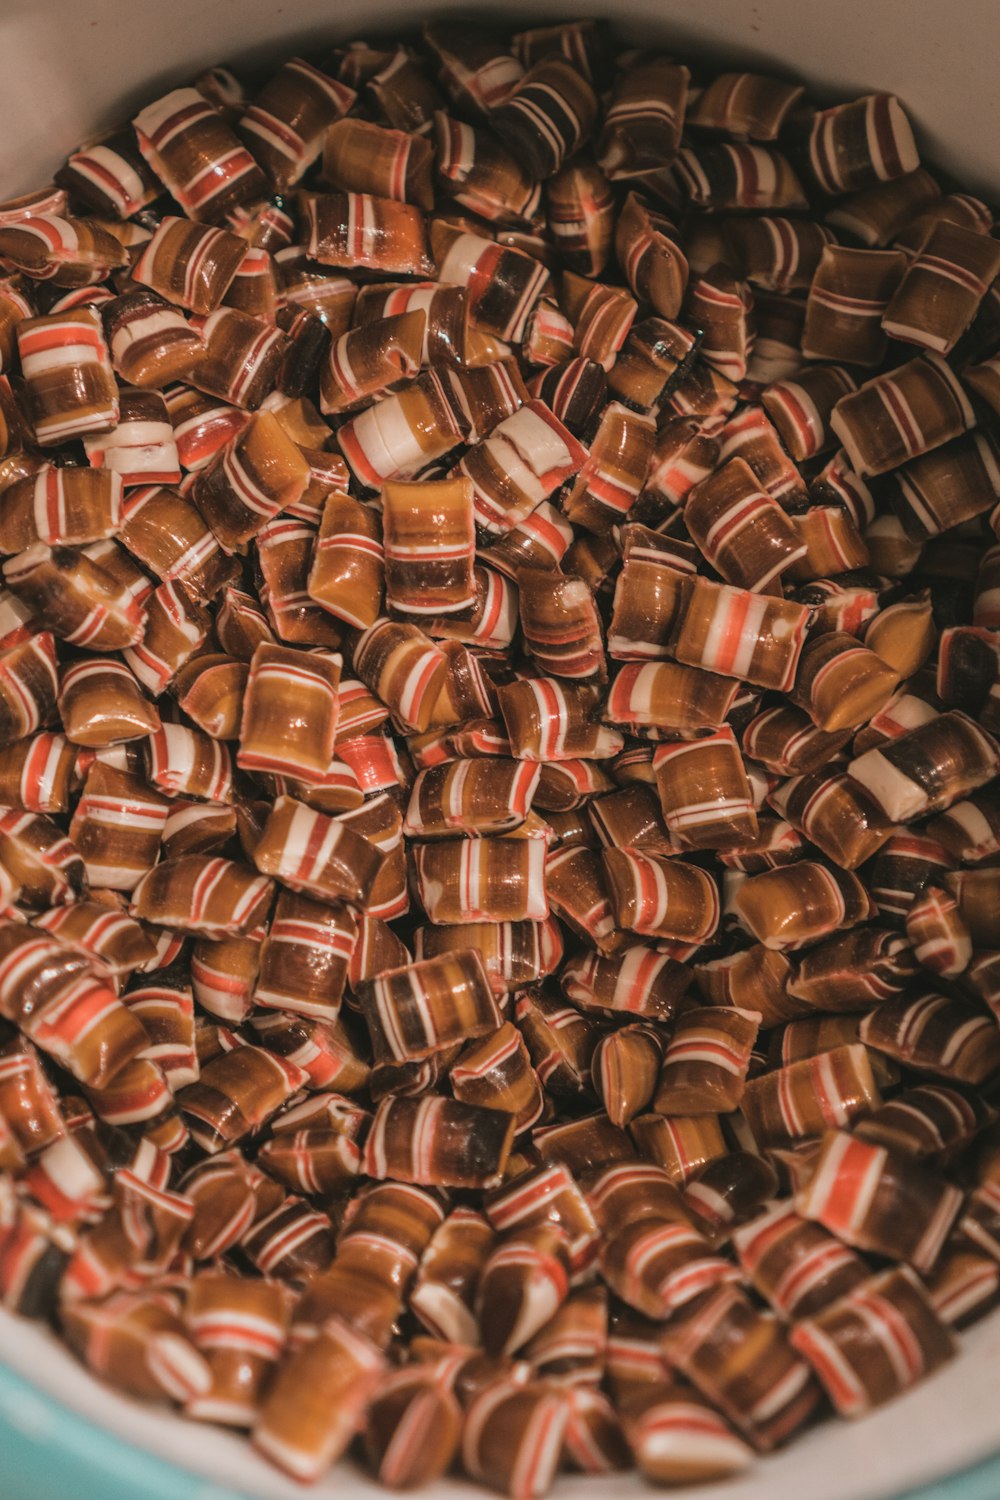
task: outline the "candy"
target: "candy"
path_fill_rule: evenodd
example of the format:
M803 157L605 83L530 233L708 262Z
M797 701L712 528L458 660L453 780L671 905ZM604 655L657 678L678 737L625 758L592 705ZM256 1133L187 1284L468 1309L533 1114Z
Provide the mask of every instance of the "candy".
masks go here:
M840 1131L827 1134L811 1180L795 1197L796 1210L805 1217L816 1220L851 1246L882 1254L891 1240L894 1255L925 1273L933 1267L962 1202L962 1194L929 1171L880 1147L854 1138Z
M992 1019L976 1010L965 1001L934 994L927 994L917 999L892 998L861 1023L861 1039L873 1047L915 1068L955 1081L974 1085L983 1083L1000 1065L1000 1046Z
M208 315L218 308L243 262L246 250L243 240L230 231L197 224L182 218L166 216L144 247L132 271L132 279L149 288L167 301L200 315ZM183 365L174 364L161 383L184 374ZM147 301L138 305L149 309L157 304ZM151 327L141 334L148 339L153 331ZM130 342L140 335L132 333Z
M834 932L839 928L853 926L867 919L871 912L871 898L858 878L851 871L832 868L813 861L800 861L793 865L775 869L750 877L740 886L735 899L736 910L755 938L769 948L784 948L801 946Z
M491 111L490 123L512 154L523 162L532 179L550 178L589 136L595 120L597 101L586 79L566 60L560 57L544 57L518 79L503 101Z
M462 1462L468 1474L504 1494L523 1500L536 1500L548 1492L558 1467L569 1414L568 1399L558 1388L544 1382L521 1384L501 1380L486 1388L467 1409L461 1444Z
M687 1385L670 1384L658 1373L647 1389L639 1386L628 1393L623 1415L624 1428L634 1460L644 1477L653 1484L685 1485L726 1478L742 1471L751 1462L751 1450L706 1401Z
M682 735L719 728L736 697L737 686L733 679L697 667L657 661L641 664L627 664L620 670L612 683L606 706L606 715L616 723L633 728L644 728Z
M665 1357L760 1451L767 1452L784 1440L804 1422L817 1404L819 1393L806 1364L798 1357L781 1325L773 1317L758 1310L738 1287L722 1286L666 1328L662 1344Z
M735 676L760 686L788 690L793 681L804 642L808 611L800 605L697 578L685 584L683 605L672 648L679 661L690 666Z
M223 222L229 213L264 195L265 179L249 153L242 147L222 117L191 87L175 90L141 110L133 121L143 157L190 217L200 222Z
M936 224L906 271L883 315L882 326L892 338L948 354L974 317L990 285L1000 270L1000 255L990 238L954 223L941 222Z
M528 255L513 247L507 247L438 220L432 220L430 231L431 251L437 263L439 281L446 285L459 286L467 289L469 315L481 329L504 341L518 341L523 334L531 309L548 286L549 278L546 268Z
M582 155L577 155L546 182L545 189L548 227L561 259L570 270L584 276L599 276L608 262L614 233L614 200L605 175L597 165Z
M117 424L119 413L118 397L99 314L91 307L82 307L59 314L21 320L16 327L17 342L35 435L40 446L53 446L86 433L106 431Z
M598 534L605 534L617 520L628 514L642 489L652 456L655 437L655 425L650 418L630 411L620 403L612 402L606 408L590 446L590 451L562 508L570 521Z
M713 880L698 867L675 860L662 860L636 850L605 849L602 856L615 915L619 925L641 934L698 943L706 941L715 933L719 920L719 895Z
M468 613L474 602L473 558L474 552L474 490L468 478L418 484L388 483L382 489L382 503L387 601L391 608L405 614L436 616Z
M809 359L837 358L847 364L871 368L880 364L887 349L887 339L881 320L906 269L906 258L899 250L868 250L829 244L822 252L809 288L802 339L802 353Z
M876 928L857 928L825 939L800 957L796 972L787 980L788 995L826 1011L865 1009L902 991L916 972L916 961L904 939L890 931Z
M253 1431L254 1446L298 1480L317 1479L346 1448L369 1398L373 1395L383 1368L383 1358L368 1340L335 1317L324 1324L314 1339L299 1346L289 1360L282 1364L261 1407Z
M460 418L436 372L430 371L420 376L400 392L386 397L367 410L352 418L339 429L338 442L351 470L361 485L368 489L380 489L386 479L411 479L428 465L451 451L464 436L464 415Z
M653 57L628 67L620 74L606 113L597 148L598 162L610 180L629 178L669 165L679 149L690 74L686 68L659 57Z
M791 1335L792 1345L809 1360L841 1416L859 1416L917 1382L950 1358L955 1350L953 1340L934 1312L922 1284L909 1267L887 1270L854 1288L836 1302L796 1326Z
M361 288L355 309L355 324L359 327L376 320L412 312L423 312L425 319L420 361L423 365L489 369L493 361L502 358L506 346L479 327L470 318L469 293L465 287L440 285L435 282L415 283L383 283Z
M721 144L712 146L682 147L676 158L675 172L690 201L698 207L719 210L747 209L766 210L804 207L805 199L801 185L789 161L777 150L764 146Z
M489 1187L501 1178L513 1137L514 1123L510 1115L434 1096L412 1099L398 1096L384 1100L379 1106L365 1147L364 1170L370 1176L447 1187Z
M951 805L992 778L1000 767L1000 752L994 740L963 714L952 710L857 757L849 766L849 774L866 788L890 819L904 823Z
M127 129L112 133L71 153L55 176L59 184L99 216L128 219L150 204L158 194L158 185L138 150L134 136Z
M193 1279L185 1308L185 1321L197 1350L204 1355L212 1374L211 1388L188 1403L187 1415L197 1420L209 1420L243 1428L253 1424L266 1379L278 1362L284 1344L289 1308L284 1290L274 1282L245 1280L207 1270Z
M830 422L859 474L881 474L934 449L973 426L973 409L952 372L940 357L932 353L906 363L888 375L877 376L836 404Z
M276 383L281 365L288 352L289 340L280 328L233 307L223 306L193 324L205 344L190 378L193 384L210 396L252 410L258 407Z
M491 433L462 457L457 470L471 483L476 525L491 536L501 536L525 520L537 507L583 467L586 451L542 402L533 399L496 426Z
M401 1370L389 1375L384 1381L367 1414L366 1447L370 1464L380 1482L394 1488L407 1489L438 1480L450 1467L459 1443L462 1421L460 1408L453 1394L439 1382L433 1371Z
M351 90L296 56L285 63L239 117L238 129L277 190L282 192L299 180L321 151L326 130L353 105L355 96Z

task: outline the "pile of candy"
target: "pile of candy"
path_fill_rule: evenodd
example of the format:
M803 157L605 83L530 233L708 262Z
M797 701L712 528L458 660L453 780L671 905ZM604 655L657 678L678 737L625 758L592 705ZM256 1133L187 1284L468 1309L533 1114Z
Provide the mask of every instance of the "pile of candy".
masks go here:
M559 1468L598 1474L632 1466L665 1485L731 1474L825 1413L864 1414L951 1357L955 1333L1000 1298L1000 545L1000 248L989 207L921 167L906 114L888 94L817 109L796 84L741 72L709 77L665 56L622 53L593 21L496 36L432 22L413 46L348 44L317 65L292 58L251 97L220 67L152 102L119 130L72 153L49 187L0 209L0 1299L19 1314L49 1319L74 1353L114 1386L251 1433L257 1450L299 1480L313 1480L352 1445L386 1485L431 1481L453 1467L517 1499L543 1495Z

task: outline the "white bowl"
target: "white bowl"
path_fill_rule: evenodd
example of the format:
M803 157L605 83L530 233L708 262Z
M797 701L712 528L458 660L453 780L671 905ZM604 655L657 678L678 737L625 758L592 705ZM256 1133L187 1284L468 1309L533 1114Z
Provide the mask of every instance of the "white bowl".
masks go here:
M127 116L134 106L215 61L261 67L297 50L414 25L422 9L372 0L295 0L86 0L3 0L0 4L0 198L31 189L47 180L72 145ZM847 97L877 88L898 93L917 127L923 158L951 172L965 186L1000 198L1000 94L995 75L1000 29L999 0L704 0L621 0L610 9L622 37L799 76L820 95ZM130 1449L115 1443L120 1438L190 1472L176 1475L176 1493L209 1500L237 1491L258 1500L334 1500L386 1494L345 1465L308 1493L256 1458L243 1440L115 1395L90 1377L44 1330L0 1311L0 1359L24 1383L0 1382L0 1497L17 1500L53 1493L41 1477L69 1434L59 1403L105 1431L103 1464L126 1483ZM879 1414L857 1424L827 1421L783 1453L758 1461L744 1477L689 1492L699 1500L874 1500L937 1480L1000 1450L1000 1318L998 1313L963 1338L960 1356L941 1374ZM488 8L438 0L433 13L479 11L528 21L592 13L583 0L514 0ZM560 1479L555 1496L614 1500L649 1492L634 1475L597 1481ZM36 1478L4 1478L5 1459L15 1436L38 1446ZM1000 1475L993 1469L940 1492L956 1500L1000 1495ZM98 1448L81 1458L72 1500L104 1500L92 1466ZM455 1499L484 1493L456 1482L439 1487ZM190 1488L191 1472L204 1477L205 1487ZM152 1492L137 1483L133 1500Z

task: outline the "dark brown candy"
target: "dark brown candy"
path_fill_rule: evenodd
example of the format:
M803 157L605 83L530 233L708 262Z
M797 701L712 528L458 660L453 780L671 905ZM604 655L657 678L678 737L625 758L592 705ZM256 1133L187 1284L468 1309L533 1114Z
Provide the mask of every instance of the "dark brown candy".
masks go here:
M73 151L56 174L57 183L99 216L127 220L152 202L159 192L158 183L139 152L132 131L125 129L115 131Z
M697 207L718 210L768 210L804 207L806 200L800 183L787 157L771 147L742 144L720 144L682 148L677 156L675 170L682 188Z
M676 1009L689 981L688 973L670 955L655 948L638 944L608 956L591 953L571 959L563 971L561 981L567 995L575 1004L588 1011L631 1014L658 1021L668 1020Z
M837 1048L810 1058L805 1058L749 1081L742 1104L748 1122L759 1145L766 1148L821 1134L825 1129L850 1127L856 1119L880 1108L881 1098L865 1046L855 1044Z
M916 1158L947 1158L954 1150L965 1146L993 1120L993 1110L982 1099L958 1088L936 1083L924 1083L903 1091L855 1126L855 1132L860 1138Z
M365 1148L364 1171L371 1177L443 1187L485 1187L495 1185L502 1176L513 1138L514 1118L496 1111L431 1095L415 1098L399 1097L385 1099L379 1104Z
M789 992L789 984L794 971L789 960L779 951L757 944L726 957L695 963L694 970L697 986L705 1000L712 1005L732 1005L746 1009L754 1008L760 1013L762 1026L771 1027L804 1012L805 1003L792 997Z
M935 1313L922 1282L909 1267L888 1269L864 1282L810 1318L797 1324L791 1335L792 1345L808 1360L841 1416L858 1416L905 1390L946 1362L955 1353L954 1339Z
M485 1389L472 1402L466 1413L461 1446L462 1464L470 1477L518 1500L538 1500L548 1493L559 1464L569 1415L568 1396L551 1382L516 1384L509 1380L499 1380Z
M4 580L14 592L49 621L55 634L70 643L94 651L113 651L132 646L142 637L145 622L142 607L113 574L80 549L59 546L52 549L39 540L3 565Z
M569 1291L569 1241L562 1228L552 1222L523 1227L502 1237L491 1250L483 1265L478 1284L476 1308L483 1346L492 1356L515 1353L548 1323L564 1301Z
M767 1452L783 1442L806 1421L818 1403L820 1393L806 1363L796 1354L783 1327L772 1315L759 1311L739 1287L724 1286L697 1303L665 1329L662 1346L666 1359L727 1417L758 1451Z
M308 896L284 891L279 894L265 940L253 957L253 972L256 976L253 1004L293 1014L331 1021L336 1019L347 979L349 964L358 940L357 915L345 903L318 901ZM243 984L238 984L237 993L243 993Z
M849 773L869 791L889 818L897 822L908 822L951 805L990 780L1000 768L1000 750L992 738L965 715L955 710L937 716L916 728L863 753L849 764Z
M883 315L882 326L893 339L948 354L971 322L1000 268L1000 248L991 237L943 220L935 225L906 271Z
M679 149L690 75L686 68L663 57L636 59L619 74L604 120L597 148L598 161L610 180L629 178L669 166Z
M906 939L888 930L864 927L833 935L803 953L787 985L788 994L815 1009L825 1011L845 1011L866 1009L901 992L916 972L916 962Z
M909 121L898 99L892 94L871 94L849 103L840 103L813 115L808 138L808 159L810 168L821 191L831 195L857 191L904 176L918 169L919 159Z
M962 1193L913 1160L838 1131L826 1136L811 1179L795 1198L796 1210L806 1218L816 1220L849 1245L907 1261L920 1272L932 1269L962 1204Z
M685 1189L683 1199L685 1208L713 1244L730 1238L736 1226L748 1219L754 1219L765 1204L774 1198L779 1181L776 1169L765 1157L754 1152L740 1150L709 1164Z
M372 843L343 823L320 813L288 796L282 796L272 805L265 826L253 852L254 861L263 874L275 876L282 884L324 901L347 900L359 905L363 904L373 885L382 863L382 854Z
M591 133L596 113L597 102L589 83L567 60L559 57L546 57L537 62L514 86L503 101L491 113L490 122L512 154L524 163L529 175L536 180L551 177Z
M692 103L687 118L688 125L695 128L721 132L732 138L767 141L777 139L789 113L802 98L802 86L782 79L749 72L719 74L713 78Z
M717 850L740 846L757 836L758 822L744 764L731 728L724 726L695 740L671 741L658 745L652 761L665 824L674 847L683 850L710 848Z
M378 976L362 996L362 1008L372 1041L375 1062L417 1060L446 1049L458 1041L484 1036L496 1030L501 1019L478 954L471 950L460 950Z
M965 1001L935 994L928 994L916 999L894 998L887 1001L862 1022L860 1038L870 1046L921 1072L929 1072L959 1083L981 1085L1000 1068L1000 1038L993 1018L980 1012Z
M720 917L719 895L714 881L701 868L676 860L662 860L636 850L605 849L602 856L615 915L619 925L641 934L696 943L705 942L715 933Z
M654 1109L664 1115L694 1116L729 1112L738 1106L743 1096L751 1053L759 1025L759 1013L726 1006L722 1007L696 1007L685 1011L679 1016L665 1052Z
M1000 455L995 441L987 431L975 430L905 464L894 476L897 487L891 500L908 536L920 542L975 518L994 507L1000 499Z
M739 686L732 677L675 662L627 663L620 669L612 683L605 708L606 718L635 732L645 729L654 731L653 738L685 736L719 728L733 706ZM650 780L656 779L650 767Z
M790 1320L812 1316L863 1282L868 1273L862 1258L815 1222L798 1216L791 1203L780 1203L733 1233L733 1244L745 1274L778 1315Z
M238 130L278 191L282 192L299 180L321 151L327 131L354 103L355 96L352 90L300 58L294 57L284 63L240 116Z
M213 223L224 222L229 214L265 195L265 178L249 153L243 148L222 116L193 88L179 88L143 108L133 120L142 156L192 220Z
M838 360L850 366L873 368L882 362L889 342L880 321L906 269L906 257L898 250L861 249L830 244L823 250L809 289L801 347L805 358Z
M298 1066L272 1052L246 1044L215 1058L203 1068L199 1081L183 1089L178 1096L178 1106L196 1141L210 1154L224 1150L267 1121L303 1084L306 1076Z
M570 270L584 276L598 276L604 270L610 256L615 224L614 198L606 177L596 163L578 154L547 181L545 191L549 230L561 259Z
M930 353L869 381L857 391L842 398L834 409L830 422L858 472L863 475L879 475L934 449L972 427L975 418L970 402L952 371L938 355Z

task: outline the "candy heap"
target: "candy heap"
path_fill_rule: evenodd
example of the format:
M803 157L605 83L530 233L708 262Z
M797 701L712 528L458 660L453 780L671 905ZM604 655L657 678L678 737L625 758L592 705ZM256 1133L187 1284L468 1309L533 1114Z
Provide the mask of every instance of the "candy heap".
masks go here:
M221 67L151 102L119 130L72 153L50 186L0 209L0 1299L18 1314L49 1319L78 1357L114 1386L249 1433L257 1450L299 1480L314 1480L351 1445L385 1485L414 1486L454 1467L517 1500L543 1495L559 1468L679 1483L730 1475L831 1410L851 1418L885 1402L952 1357L955 1332L1000 1299L1000 545L1000 250L990 209L921 166L904 109L885 93L818 110L798 85L742 72L710 77L665 56L617 52L600 22L498 35L432 22L413 46L350 43L316 65L294 57L250 95Z

